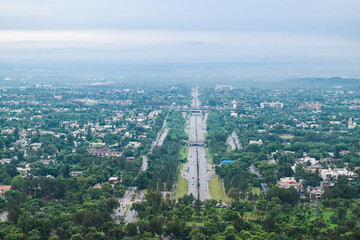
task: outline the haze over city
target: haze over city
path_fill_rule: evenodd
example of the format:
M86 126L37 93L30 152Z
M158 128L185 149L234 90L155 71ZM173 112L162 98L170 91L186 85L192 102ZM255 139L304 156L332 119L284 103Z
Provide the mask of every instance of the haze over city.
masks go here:
M225 73L240 79L265 79L278 80L301 77L360 77L360 2L355 0L338 1L334 0L304 1L286 1L272 0L239 1L233 0L225 1L169 1L163 0L147 1L143 0L127 1L108 0L102 1L48 1L2 0L0 6L0 52L1 72L18 67L35 67L54 68L54 64L62 64L68 69L78 65L89 64L99 78L104 65L121 65L125 64L155 66L161 65L163 70L167 68L166 64L178 64L175 71L169 70L174 75L189 72L199 75L216 76ZM211 63L216 63L219 71L214 71Z

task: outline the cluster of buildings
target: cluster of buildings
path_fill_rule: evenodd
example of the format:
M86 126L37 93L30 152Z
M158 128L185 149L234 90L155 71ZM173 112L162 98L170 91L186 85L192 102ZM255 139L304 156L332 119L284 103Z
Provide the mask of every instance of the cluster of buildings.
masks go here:
M346 176L349 181L357 179L358 175L354 172L347 169L346 167L342 168L336 168L324 167L323 165L333 164L333 158L325 158L321 160L317 160L313 158L306 156L306 157L295 159L295 163L292 167L292 170L295 172L296 165L301 164L305 170L309 171L309 172L318 174L322 179L320 186L314 187L310 187L304 188L303 185L304 180L300 179L296 180L295 177L288 177L280 178L276 186L283 188L287 188L294 187L298 191L301 196L303 196L307 193L311 200L317 200L322 198L326 187L333 187L340 176ZM275 162L273 157L269 161Z
M321 110L322 104L321 104L318 102L314 103L303 103L299 104L299 109L303 109L304 108L315 111L316 112L320 112Z
M35 177L33 169L41 163L47 168L51 162L58 163L58 157L64 150L66 154L77 152L77 147L85 145L88 154L99 156L109 156L122 157L126 147L134 151L139 148L148 136L149 129L151 129L157 117L163 111L156 106L150 104L146 107L133 106L134 101L126 98L134 94L133 90L120 92L126 95L123 99L101 98L101 100L95 99L83 98L81 91L77 99L78 92L70 88L69 90L43 90L46 92L40 101L34 101L37 96L30 94L20 94L14 93L8 94L4 91L0 98L0 109L3 113L0 119L5 122L0 131L3 138L7 139L7 136L16 136L16 142L4 143L2 148L7 154L0 158L0 164L9 164L14 160L18 160L18 152L24 152L23 159L15 167L22 177ZM23 127L21 121L30 120L30 126ZM80 176L82 171L72 171L71 176ZM99 108L99 116L95 119L92 112ZM35 164L30 164L26 162L30 156ZM156 94L157 100L161 100L162 96ZM59 114L64 117L56 119ZM87 118L85 123L83 117ZM150 102L153 98L148 98Z
M231 86L233 85L220 84L216 84L215 86L215 90L217 91L226 90L230 90L235 89Z
M102 148L98 149L87 149L88 154L92 155L101 156L112 156L121 157L123 156L123 152L117 151L113 149L105 148Z
M264 102L260 103L260 108L264 109L269 108L273 108L282 109L284 105L284 103L277 101L275 102Z

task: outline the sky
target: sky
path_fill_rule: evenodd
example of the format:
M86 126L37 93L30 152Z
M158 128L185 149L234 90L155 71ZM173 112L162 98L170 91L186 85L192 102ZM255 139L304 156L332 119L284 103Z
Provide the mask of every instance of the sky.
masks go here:
M360 69L360 1L356 0L230 0L223 1L205 0L87 0L0 0L0 63L76 62L145 63L167 62L174 63L225 63L229 62L250 63L271 63L282 62L298 64L304 63L329 64L333 70L333 66L341 66L342 74L346 74L346 67L350 65L348 74L356 76L360 74L356 69Z

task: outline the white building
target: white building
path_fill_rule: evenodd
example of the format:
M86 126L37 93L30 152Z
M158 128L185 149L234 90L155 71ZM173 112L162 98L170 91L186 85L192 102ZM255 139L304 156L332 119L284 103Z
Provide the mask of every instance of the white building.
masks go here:
M264 102L260 103L260 108L281 108L279 109L283 108L284 104L278 101L274 102Z
M264 144L263 143L261 139L257 141L251 140L250 139L249 144L255 144L260 146Z
M334 185L334 183L338 178L340 176L347 176L349 181L351 181L357 178L358 177L356 173L351 171L349 171L345 168L337 168L333 169L329 168L327 169L320 169L319 171L320 175L323 179L324 183L327 183L324 185L330 185L330 186Z
M355 128L357 124L351 120L353 119L351 118L349 118L348 123L348 129L354 129Z

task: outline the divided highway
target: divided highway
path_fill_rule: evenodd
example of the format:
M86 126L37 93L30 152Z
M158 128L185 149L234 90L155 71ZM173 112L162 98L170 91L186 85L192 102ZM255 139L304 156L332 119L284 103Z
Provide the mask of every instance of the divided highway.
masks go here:
M195 197L202 201L211 198L208 186L208 182L213 174L208 174L208 171L211 171L211 165L207 163L204 143L204 135L206 132L206 128L207 112L203 117L201 111L196 111L196 109L199 109L200 103L198 96L198 87L192 89L192 95L190 123L190 127L186 130L189 135L189 140L188 163L184 167L183 175L185 179L189 182L188 194L192 193Z

